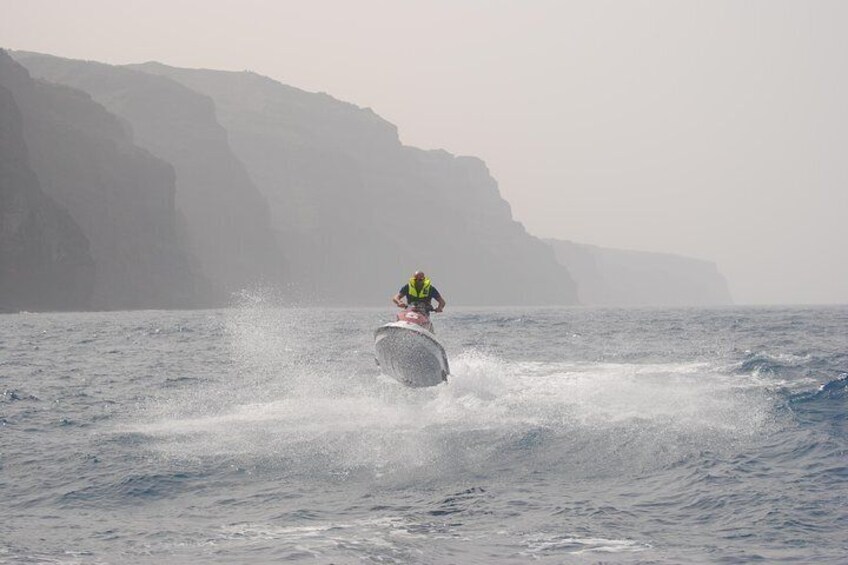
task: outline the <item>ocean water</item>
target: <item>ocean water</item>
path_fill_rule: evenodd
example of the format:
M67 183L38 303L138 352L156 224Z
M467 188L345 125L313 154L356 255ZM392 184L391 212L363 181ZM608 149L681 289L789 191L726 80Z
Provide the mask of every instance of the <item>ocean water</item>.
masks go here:
M411 390L380 374L374 362L372 331L394 313L390 308L345 310L281 308L256 296L235 308L213 311L22 314L0 316L0 563L529 563L848 563L848 307L681 309L452 309L434 319L448 353L453 373L447 386Z

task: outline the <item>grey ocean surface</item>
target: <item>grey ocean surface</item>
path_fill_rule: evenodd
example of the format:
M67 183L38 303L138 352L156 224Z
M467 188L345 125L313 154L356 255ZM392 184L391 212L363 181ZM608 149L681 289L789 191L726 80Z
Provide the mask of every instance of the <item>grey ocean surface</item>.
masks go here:
M453 309L434 319L454 372L447 386L411 390L379 374L373 359L373 330L393 315L392 309L279 309L257 298L236 308L213 311L22 314L0 316L0 563L258 563L288 560L309 563L750 563L845 563L848 552L848 307L683 309Z

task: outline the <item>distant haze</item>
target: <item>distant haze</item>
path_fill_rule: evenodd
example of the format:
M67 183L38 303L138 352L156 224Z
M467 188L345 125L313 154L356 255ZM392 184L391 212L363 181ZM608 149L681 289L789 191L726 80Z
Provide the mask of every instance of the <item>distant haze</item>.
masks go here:
M155 60L176 66L255 71L292 85L368 107L398 126L403 143L483 158L516 216L533 235L625 249L677 253L714 261L727 277L736 303L848 303L848 104L848 1L561 1L511 2L494 0L409 2L377 1L344 2L202 1L149 0L145 2L3 0L0 46L119 64Z

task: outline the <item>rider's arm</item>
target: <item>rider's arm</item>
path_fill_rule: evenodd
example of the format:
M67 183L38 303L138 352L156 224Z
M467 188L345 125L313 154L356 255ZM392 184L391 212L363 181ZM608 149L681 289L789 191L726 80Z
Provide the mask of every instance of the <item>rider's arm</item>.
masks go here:
M435 309L435 312L441 312L443 311L446 304L445 300L440 295L436 298L439 306Z
M408 294L408 285L404 285L394 297L392 297L392 300L395 305L401 308L405 308L406 304L402 301L403 297Z

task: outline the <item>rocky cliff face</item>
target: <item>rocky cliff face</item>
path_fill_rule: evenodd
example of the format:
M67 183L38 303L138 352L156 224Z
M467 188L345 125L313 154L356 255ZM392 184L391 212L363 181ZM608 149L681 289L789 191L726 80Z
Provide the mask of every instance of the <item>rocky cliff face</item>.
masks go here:
M714 263L675 255L610 249L567 241L547 240L555 251L558 260L567 266L577 282L581 303L592 305L637 306L700 306L733 304L727 283Z
M14 53L15 57L36 77L77 88L90 94L94 100L129 124L135 143L173 165L176 173L176 206L184 218L191 249L208 278L227 294L260 282L275 284L284 281L283 257L271 227L267 202L257 189L244 167L231 150L226 131L217 121L212 100L166 77L94 62L77 61L30 53Z
M425 269L453 304L573 304L577 297L567 269L557 263L551 250L513 221L508 204L500 198L496 184L480 160L456 157L441 151L422 151L400 145L395 127L371 112L321 94L307 93L251 73L177 69L157 64L144 64L132 68L173 79L212 98L235 151L270 204L272 221L291 266L292 277L305 300L333 304L384 304L415 268Z
M203 301L202 292L198 290L199 280L192 271L184 243L178 232L178 219L174 206L174 173L171 166L132 144L124 126L86 94L80 91L35 80L4 52L0 52L0 84L11 92L22 114L22 128L32 167L45 193L67 211L88 239L97 270L90 305L96 309L110 309L188 307Z
M0 309L181 307L215 303L228 293L259 281L289 284L304 303L349 304L384 304L415 268L427 271L452 304L574 304L578 293L583 303L602 305L711 305L732 303L726 282L712 263L672 255L607 249L564 241L542 241L528 235L499 194L497 184L480 159L402 146L395 127L372 112L321 94L307 93L255 74L177 69L153 63L125 68L24 53L16 54L42 82L0 53ZM206 274L218 283L218 292L211 291L194 272L185 243L187 237Z
M89 252L88 242L78 225L42 191L37 179L29 165L29 158L24 139L20 113L11 92L0 85L0 311L36 310L80 310L88 307L94 279L94 263Z
M286 283L304 303L383 304L414 268L427 270L452 304L574 304L577 299L576 279L582 303L602 305L711 305L732 303L726 282L711 262L664 254L626 251L531 237L513 217L483 161L401 146L395 127L372 112L321 94L311 94L251 73L177 69L155 63L119 67L28 53L16 54L42 82L0 52L0 309L187 307L223 301L227 293L258 282ZM186 247L186 239L218 289L214 291L196 271Z

